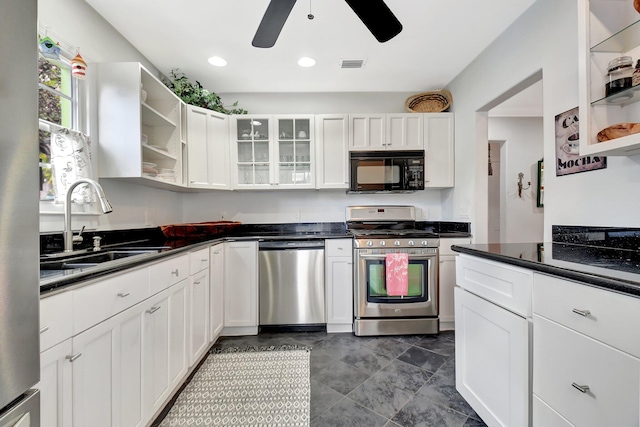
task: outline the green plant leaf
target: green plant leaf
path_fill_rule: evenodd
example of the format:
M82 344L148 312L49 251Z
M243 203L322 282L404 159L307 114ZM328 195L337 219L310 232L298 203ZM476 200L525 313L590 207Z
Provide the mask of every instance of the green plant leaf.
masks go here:
M215 92L211 92L203 87L201 83L196 80L194 84L188 79L186 75L177 69L173 69L170 73L171 80L163 80L163 83L177 95L185 103L209 109L226 114L248 114L247 110L241 108L237 108L238 101L232 104L232 108L228 109L224 106L220 97Z

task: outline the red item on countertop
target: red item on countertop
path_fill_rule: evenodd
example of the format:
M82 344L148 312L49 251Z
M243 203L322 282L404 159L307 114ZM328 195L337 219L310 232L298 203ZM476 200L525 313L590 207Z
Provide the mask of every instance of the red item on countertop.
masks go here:
M173 224L161 226L161 229L166 238L179 238L203 236L213 236L217 234L220 234L241 225L241 222L233 221L215 221L211 222L189 223L177 224Z

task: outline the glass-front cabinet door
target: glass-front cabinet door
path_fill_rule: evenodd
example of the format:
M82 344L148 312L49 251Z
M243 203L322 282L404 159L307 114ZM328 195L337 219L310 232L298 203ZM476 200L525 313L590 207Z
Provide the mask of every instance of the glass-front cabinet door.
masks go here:
M235 116L232 121L232 150L234 163L233 174L234 187L238 189L314 188L314 175L313 116L287 115L289 116Z
M307 187L313 187L314 183L313 152L313 137L314 133L313 122L313 116L275 116L275 122L277 129L277 156L276 181L280 187L302 188Z
M263 117L244 117L235 119L235 132L232 133L232 138L236 138L232 148L236 162L234 183L236 183L238 188L247 187L266 187L272 184L270 164L272 160L271 151L271 121L267 116Z

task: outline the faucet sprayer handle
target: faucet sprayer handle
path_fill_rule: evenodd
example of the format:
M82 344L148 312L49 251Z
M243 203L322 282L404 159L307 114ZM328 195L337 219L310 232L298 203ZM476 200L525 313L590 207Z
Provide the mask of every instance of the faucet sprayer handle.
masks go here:
M85 228L85 226L83 226L80 231L78 235L73 236L72 241L76 243L80 243L84 241L83 240L82 234Z

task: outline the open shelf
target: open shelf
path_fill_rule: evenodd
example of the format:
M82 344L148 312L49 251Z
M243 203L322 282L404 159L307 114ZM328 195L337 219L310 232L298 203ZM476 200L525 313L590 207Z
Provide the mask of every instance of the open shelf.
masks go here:
M636 47L640 40L640 20L639 20L617 32L591 48L591 52L626 52Z

